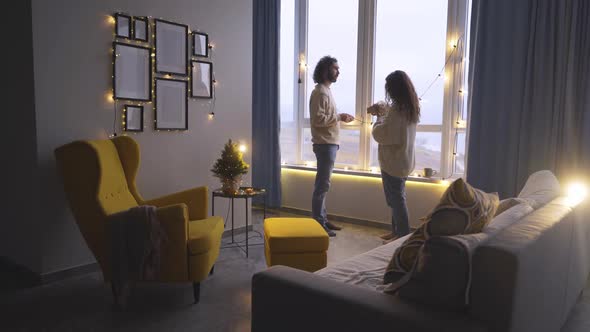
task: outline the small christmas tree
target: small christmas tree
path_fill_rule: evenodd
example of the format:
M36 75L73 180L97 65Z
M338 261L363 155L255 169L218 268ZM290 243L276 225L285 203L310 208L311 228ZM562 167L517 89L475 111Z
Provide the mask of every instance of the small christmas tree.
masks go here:
M234 179L241 175L246 174L249 168L249 165L243 161L243 156L239 149L237 144L233 143L231 139L225 144L222 154L221 158L217 159L211 170L214 176L219 178L223 180L226 179Z

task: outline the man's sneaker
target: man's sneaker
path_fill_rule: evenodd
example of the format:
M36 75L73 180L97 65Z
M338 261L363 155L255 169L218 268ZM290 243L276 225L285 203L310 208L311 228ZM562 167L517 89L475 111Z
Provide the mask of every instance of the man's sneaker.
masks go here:
M327 226L323 226L324 229L329 236L330 237L335 237L336 235L336 233L328 228Z
M338 231L342 229L342 227L336 225L328 221L326 223L327 228L331 230L335 230Z

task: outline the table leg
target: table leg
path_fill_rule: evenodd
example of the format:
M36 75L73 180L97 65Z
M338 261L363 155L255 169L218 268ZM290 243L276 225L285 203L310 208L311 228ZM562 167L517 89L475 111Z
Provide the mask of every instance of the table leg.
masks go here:
M248 257L248 197L245 198L246 210L246 228L245 233L246 231L246 257Z
M231 233L232 237L232 243L234 243L234 199L232 196L231 201L231 205L232 223Z

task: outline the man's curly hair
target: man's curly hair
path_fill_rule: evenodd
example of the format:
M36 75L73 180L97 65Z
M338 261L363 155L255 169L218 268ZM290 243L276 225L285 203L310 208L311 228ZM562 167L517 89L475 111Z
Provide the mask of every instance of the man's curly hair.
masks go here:
M323 56L318 62L314 70L313 77L313 81L316 83L322 83L326 81L327 80L330 67L335 63L337 63L337 59L333 57L329 56Z

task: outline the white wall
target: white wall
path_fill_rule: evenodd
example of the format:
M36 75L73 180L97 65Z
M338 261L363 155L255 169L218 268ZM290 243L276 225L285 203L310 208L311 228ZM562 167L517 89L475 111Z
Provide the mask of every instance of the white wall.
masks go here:
M326 205L328 214L378 222L391 225L391 211L386 203L380 178L365 177L342 174L332 174L332 186L327 196ZM282 168L282 190L283 206L310 211L315 175L314 171L299 170ZM407 181L406 185L407 201L411 227L418 227L421 223L420 218L428 214L438 202L447 185L430 183Z
M37 155L41 181L38 229L30 231L42 232L44 240L39 253L42 257L41 273L48 273L95 261L78 230L69 210L56 172L53 152L56 147L74 140L106 138L112 127L114 104L104 97L110 91L112 66L110 50L115 26L107 24L107 15L120 11L136 16L151 16L189 25L190 29L198 29L209 34L211 42L215 44L214 69L218 82L215 118L212 122L207 119L208 105L202 101L189 99L189 132L154 132L153 127L153 115L150 105L145 105L145 132L131 136L139 142L141 149L141 163L137 184L144 197L149 198L200 185L216 188L220 184L209 171L227 139L242 140L250 146L251 136L252 23L252 2L248 1L216 0L171 0L167 1L145 0L113 0L91 1L57 0L53 1L33 0L33 31L37 141ZM225 216L226 203L218 200L216 204L217 214ZM236 208L236 223L244 225L244 211ZM250 163L251 157L246 153L246 162ZM250 173L244 180L250 184ZM119 113L123 102L118 102Z

